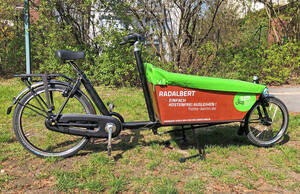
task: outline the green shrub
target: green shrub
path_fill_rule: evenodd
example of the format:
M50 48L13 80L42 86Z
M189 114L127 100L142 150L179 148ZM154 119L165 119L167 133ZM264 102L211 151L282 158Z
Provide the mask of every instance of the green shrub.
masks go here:
M232 66L238 74L237 78L250 81L253 75L259 76L263 83L268 84L283 84L287 83L300 75L300 54L299 56L300 50L299 43L293 43L291 42L284 45L280 45L274 44L267 48L262 46L256 47L246 47L242 49L234 55L233 60L229 64L229 66Z
M284 84L294 81L299 81L300 73L300 42L295 43L289 42L283 45L274 44L268 47L258 44L257 42L245 41L245 43L241 44L237 47L229 42L222 48L217 49L211 42L208 42L198 49L198 53L201 59L198 66L192 70L194 74L235 79L239 79L247 81L252 81L252 77L255 75L259 77L262 83L275 85Z
M265 50L264 52L264 56L265 56L263 61L261 74L262 78L264 78L267 83L274 84L281 84L286 83L296 77L300 76L300 42L296 43L291 43L291 42L281 46L275 44L270 47L270 48Z

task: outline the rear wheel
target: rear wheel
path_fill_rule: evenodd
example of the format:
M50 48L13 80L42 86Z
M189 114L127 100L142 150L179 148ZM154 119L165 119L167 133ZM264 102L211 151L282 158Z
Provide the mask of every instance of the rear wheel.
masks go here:
M15 135L22 145L31 152L41 157L67 157L72 155L79 151L82 147L86 145L88 141L88 137L75 136L61 133L49 130L45 125L45 121L48 116L47 115L45 101L46 103L46 97L44 87L40 87L35 89L36 96L30 92L23 96L16 107L14 113L13 122ZM63 110L62 114L95 114L95 110L87 97L81 92L77 91L72 99L71 97ZM68 87L66 86L56 84L49 86L48 92L49 90L50 101L53 101L54 109L52 113L57 114L61 106L67 98L64 93Z
M271 146L280 140L285 134L287 130L289 118L287 109L283 102L278 99L274 97L269 97L265 99L265 102L258 101L250 111L247 119L246 124L248 131L247 136L250 141L254 144L258 146L262 146L266 147Z

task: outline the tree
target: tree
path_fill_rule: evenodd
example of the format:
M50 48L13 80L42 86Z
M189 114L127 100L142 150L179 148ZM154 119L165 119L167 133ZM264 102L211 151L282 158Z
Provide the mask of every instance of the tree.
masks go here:
M283 38L286 37L291 37L295 39L295 40L299 40L300 36L299 29L300 31L300 25L299 27L300 19L300 2L297 0L289 0L288 4L284 6L279 6L275 4L272 0L255 0L264 4L266 12L269 18L269 28L275 38L275 41L278 43L282 42Z
M149 1L143 0L141 1L123 1L123 6L133 14L138 22L139 25L148 36L152 44L153 49L158 53L160 57L165 63L170 62L174 62L179 71L185 71L188 66L193 63L197 55L197 50L208 37L214 26L216 16L224 0L215 0L217 1L209 0L205 1L199 0L184 1L168 0L155 0ZM156 40L159 41L159 47L158 49L154 43ZM209 23L206 29L202 27L205 22Z
M52 16L55 14L60 22L58 23L63 29L69 26L78 44L87 45L91 45L96 52L100 53L101 49L94 40L100 27L102 17L94 13L100 13L106 17L116 17L128 24L127 29L133 28L136 31L142 31L150 40L152 47L164 63L173 63L179 71L184 71L195 62L197 55L197 50L209 36L213 30L217 14L222 4L226 0L195 0L187 1L165 0L153 0L149 1L143 0L139 1L133 0L119 0L109 1L99 0L95 1L89 0L68 0L64 1L58 0L53 0L49 1L42 1L42 5L49 8L41 10L42 14ZM40 6L33 3L39 10ZM157 41L159 42L158 46L154 43Z

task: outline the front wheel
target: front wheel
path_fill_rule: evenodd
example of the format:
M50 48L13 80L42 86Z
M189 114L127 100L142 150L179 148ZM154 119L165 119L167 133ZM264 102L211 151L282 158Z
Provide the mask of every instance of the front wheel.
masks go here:
M285 134L287 130L289 119L288 111L286 107L283 102L278 99L274 97L268 97L263 100L258 101L253 107L248 114L246 118L247 136L250 141L254 144L260 146L266 147L271 146L280 140Z
M15 109L13 119L14 132L20 143L29 151L40 157L67 157L73 155L89 142L87 137L74 136L49 130L45 125L45 120L47 119L46 98L44 86L38 88L34 89L35 95L30 92L23 96L18 103ZM95 114L95 111L90 101L79 89L72 98L71 97L63 110L62 114ZM58 84L54 84L50 86L48 92L54 109L52 112L54 115L59 112L60 108L67 98L64 93L68 87L66 86Z

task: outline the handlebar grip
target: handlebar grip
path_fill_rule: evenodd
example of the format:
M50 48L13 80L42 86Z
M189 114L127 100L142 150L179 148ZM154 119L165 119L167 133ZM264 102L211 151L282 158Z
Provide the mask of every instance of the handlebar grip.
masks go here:
M128 43L128 39L130 38L127 37L123 37L123 41L118 44L123 45L124 45Z
M145 41L145 37L139 34L133 33L135 34L130 34L126 37L124 37L122 42L118 43L121 45L127 44L128 43L132 44L136 41Z

